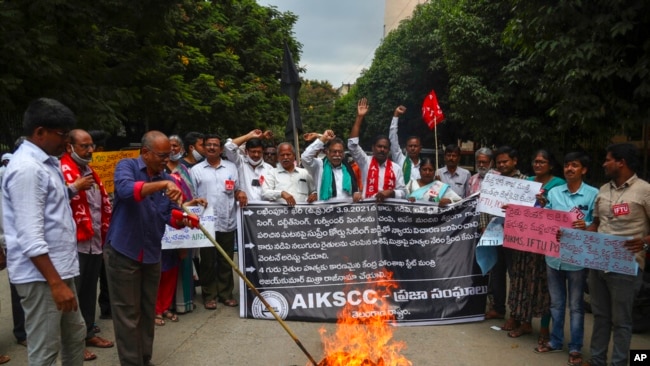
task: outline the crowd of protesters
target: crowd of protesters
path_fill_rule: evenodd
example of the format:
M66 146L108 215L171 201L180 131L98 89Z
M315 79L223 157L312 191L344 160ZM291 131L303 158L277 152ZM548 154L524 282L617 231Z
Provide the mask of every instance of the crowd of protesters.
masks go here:
M485 319L505 319L502 329L513 339L533 332L533 318L542 318L536 353L563 352L565 307L569 307L568 365L583 365L584 311L583 291L588 284L594 318L589 365L606 365L608 346L613 338L611 365L627 365L632 329L632 303L641 283L650 237L650 185L636 175L640 165L637 148L630 144L609 145L603 167L610 181L597 190L584 181L591 158L583 152L568 152L559 164L547 149L539 149L532 158L532 177L518 171L518 151L513 147L481 148L475 152L475 175L459 165L461 151L459 145L446 145L442 168L421 154L421 139L416 136L407 137L405 152L399 146L398 129L405 107L396 107L387 135L377 135L372 141L370 156L365 153L358 138L370 104L361 98L347 144L331 130L304 135L310 144L299 157L293 145L285 142L276 145L271 133L256 129L242 136L226 139L218 135L190 132L181 137L151 130L142 137L140 157L120 160L114 171L114 193L110 198L91 164L96 145L90 132L75 128L75 115L58 101L41 97L28 106L23 123L25 139L13 153L1 155L0 182L2 193L2 243L6 242L7 256L0 264L8 268L10 284L19 301L12 301L16 340L27 347L30 364L51 365L60 357L64 365L78 365L98 357L85 347L113 348L113 342L98 336L95 323L98 280L105 270L107 290L100 317L113 319L118 354L122 365L148 365L152 357L155 327L179 321L178 315L194 310L197 280L204 309L214 310L220 305L237 307L232 267L214 248L160 250L165 227L197 227L199 218L183 210L183 206L201 206L215 217L215 237L232 259L236 235L236 207L263 199L293 206L318 201L350 201L398 199L433 202L444 207L481 192L481 183L488 173L531 180L543 185L535 205L550 209L580 212L573 228L629 237L624 246L638 256L639 274L634 276L577 267L543 255L498 247L498 261L489 273L490 299ZM481 213L480 230L499 218ZM562 166L563 178L553 175ZM11 360L3 354L0 364Z

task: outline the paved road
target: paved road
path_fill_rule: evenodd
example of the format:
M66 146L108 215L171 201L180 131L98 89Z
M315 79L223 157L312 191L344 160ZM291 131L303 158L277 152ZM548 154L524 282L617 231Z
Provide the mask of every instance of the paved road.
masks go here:
M197 311L181 316L178 323L168 322L165 326L156 328L153 362L157 365L221 365L274 366L307 365L307 358L276 321L240 319L238 309L221 306L215 311L205 310L199 302ZM500 326L502 321L493 320L473 323L437 326L395 327L394 339L406 342L408 348L402 353L416 365L523 365L532 366L565 365L568 357L566 353L540 355L533 352L537 337L529 335L516 339L507 338L506 332L491 329L492 326ZM8 365L26 365L26 349L16 343L13 337L8 284L6 270L0 274L0 299L2 310L0 314L0 352L12 356L12 361ZM335 324L287 322L290 328L317 361L323 358L319 330L322 326L332 334ZM85 363L89 365L118 365L117 351L113 349L92 349L98 356L97 360ZM632 342L632 348L650 349L650 332L643 334L634 334ZM97 320L102 330L100 336L113 340L112 322L108 320ZM589 313L586 317L586 339L585 352L587 352L593 317ZM534 320L534 325L538 330L539 322Z

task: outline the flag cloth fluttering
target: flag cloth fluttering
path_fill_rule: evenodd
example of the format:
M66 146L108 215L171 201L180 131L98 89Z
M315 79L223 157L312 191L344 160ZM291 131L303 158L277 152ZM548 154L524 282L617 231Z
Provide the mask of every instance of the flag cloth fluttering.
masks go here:
M438 102L436 94L434 90L432 90L426 97L423 103L422 108L422 116L424 121L428 126L429 128L433 130L435 126L443 121L445 117L441 108Z
M286 42L284 44L284 51L281 75L281 88L282 92L289 96L291 100L292 113L290 113L285 131L285 137L287 141L292 141L298 136L302 134L302 124L298 100L299 92L301 84L298 72L293 60L291 52ZM299 146L295 146L296 150Z

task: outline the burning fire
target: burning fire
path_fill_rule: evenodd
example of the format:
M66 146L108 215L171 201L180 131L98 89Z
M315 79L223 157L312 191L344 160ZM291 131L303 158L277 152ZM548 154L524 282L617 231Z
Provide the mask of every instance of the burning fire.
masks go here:
M392 272L384 270L379 278L372 283L377 294L374 303L370 304L363 302L357 306L353 306L347 303L339 313L335 334L328 336L324 327L319 330L324 347L325 357L317 366L409 366L413 364L399 353L406 348L406 343L399 341L392 341L392 328L390 324L395 321L395 317L390 308L387 299L391 298L393 290L398 287L392 280Z

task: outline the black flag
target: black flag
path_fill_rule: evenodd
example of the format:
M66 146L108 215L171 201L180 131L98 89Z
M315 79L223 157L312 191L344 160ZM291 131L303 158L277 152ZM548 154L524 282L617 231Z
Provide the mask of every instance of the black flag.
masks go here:
M300 136L303 132L298 99L299 92L301 84L297 69L293 61L292 55L286 42L284 44L284 52L281 76L281 90L290 97L293 110L289 115L288 121L285 130L285 137L287 141L293 142L295 138ZM298 146L295 146L297 155L298 153ZM295 137L294 134L294 127L295 129Z

